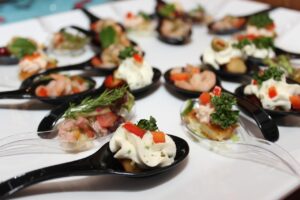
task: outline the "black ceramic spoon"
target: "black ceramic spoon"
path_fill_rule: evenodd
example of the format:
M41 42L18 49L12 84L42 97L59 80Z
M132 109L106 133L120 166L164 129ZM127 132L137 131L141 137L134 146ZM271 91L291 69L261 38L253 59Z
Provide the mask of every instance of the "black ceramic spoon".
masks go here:
M109 143L107 143L103 146L95 153L85 158L75 161L66 163L43 168L28 172L19 176L14 177L0 184L0 195L2 199L8 198L9 197L16 192L25 188L31 185L44 181L57 178L73 176L84 176L107 175L116 175L129 177L136 178L148 177L164 173L174 168L182 161L186 158L189 152L189 147L186 141L178 137L170 135L170 136L174 141L176 145L176 156L174 161L171 165L164 167L159 167L138 172L126 172L123 168L119 161L113 157L113 153L109 150Z
M236 97L238 106L242 107L256 122L262 133L265 139L273 142L278 140L279 136L279 132L278 128L276 124L272 119L270 115L263 109L257 105L253 104L240 96L225 89L220 85L219 85L222 89L224 91L231 94ZM182 89L175 86L171 80L167 80L169 79L168 72L165 73L165 78L168 85L171 86L175 90L185 95L189 98L192 96L194 97L198 97L201 93L202 92L194 92Z
M93 79L89 78L91 77L79 76L89 83L89 89L85 91L78 93L70 95L61 96L57 97L42 97L35 94L35 91L37 87L41 85L45 85L51 81L52 80L43 80L34 82L30 85L25 86L18 90L0 92L0 99L37 99L43 102L50 104L57 105L62 103L67 102L74 98L76 98L80 96L84 96L90 93L95 88L96 84L96 83Z
M219 35L229 35L240 32L246 29L247 22L248 20L251 16L263 13L266 13L271 11L275 9L277 9L277 7L271 7L254 13L252 13L248 15L240 16L236 16L237 18L241 18L245 19L245 23L239 27L237 28L228 29L220 30L214 30L212 27L215 22L216 24L216 21L209 24L208 23L208 27L209 33Z

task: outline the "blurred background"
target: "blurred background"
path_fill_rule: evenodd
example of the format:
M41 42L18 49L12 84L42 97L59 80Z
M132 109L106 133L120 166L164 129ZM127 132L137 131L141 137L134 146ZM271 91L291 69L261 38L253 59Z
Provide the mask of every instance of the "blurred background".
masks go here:
M65 11L84 6L89 6L104 3L111 1L112 0L63 0L65 1L59 0L0 0L0 25L2 24L14 22L31 18L36 17L47 15ZM300 10L300 0L256 0L258 1L268 3L275 6L281 6Z

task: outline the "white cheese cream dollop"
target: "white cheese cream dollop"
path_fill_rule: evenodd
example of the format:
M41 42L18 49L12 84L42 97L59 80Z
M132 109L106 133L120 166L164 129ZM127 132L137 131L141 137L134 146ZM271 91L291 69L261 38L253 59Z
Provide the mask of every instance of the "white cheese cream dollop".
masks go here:
M262 104L263 108L269 109L273 110L278 107L282 109L287 111L291 109L291 103L289 98L293 95L300 95L300 85L296 84L290 84L286 83L285 77L283 76L281 80L277 81L273 79L269 79L269 80L263 82L261 86L253 84L247 85L244 89L244 94L249 95L254 95L258 98L259 98ZM271 87L275 87L277 92L276 96L271 98L269 95L269 88Z
M126 81L128 85L131 90L138 89L148 85L152 83L152 79L154 74L151 65L143 59L142 62L138 62L134 60L134 58L130 57L132 58L127 58L123 61L115 72L114 74L115 78L122 79Z
M203 62L207 64L209 64L216 69L220 69L220 65L227 64L233 58L238 57L242 57L242 51L232 46L234 42L229 42L228 47L225 49L221 51L216 51L211 47L205 50L203 56Z
M154 143L152 135L150 131L148 131L144 134L143 138L141 138L123 128L123 123L115 132L112 137L109 144L110 150L114 153L114 158L119 159L128 159L133 161L137 166L141 168L162 167L167 166L172 164L176 155L176 146L174 142L170 136L165 135L165 143Z
M254 44L249 44L251 45L247 45L243 48L243 52L248 56L251 56L257 58L263 59L268 58L274 58L276 56L275 53L272 48L265 48L261 49L256 47Z

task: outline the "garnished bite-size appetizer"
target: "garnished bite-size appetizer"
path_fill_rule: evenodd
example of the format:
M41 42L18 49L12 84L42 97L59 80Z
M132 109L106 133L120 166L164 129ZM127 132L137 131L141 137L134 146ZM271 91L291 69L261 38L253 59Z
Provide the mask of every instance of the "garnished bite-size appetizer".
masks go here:
M189 64L184 67L173 68L170 72L170 80L172 80L175 86L179 87L180 88L192 91L205 92L210 91L216 84L216 76L214 72L207 70L203 70L198 66L189 65Z
M40 82L42 80L49 81L46 85L42 85L38 86L35 90L35 94L40 97L57 97L62 96L71 95L83 92L89 89L90 89L90 85L91 83L87 80L78 75L72 76L65 75L59 74L51 74L47 76L43 76L40 80L39 78Z
M184 122L188 128L200 136L202 136L212 140L221 141L229 139L234 135L238 126L238 121L239 111L233 109L233 106L236 105L236 99L231 95L225 92L222 92L220 87L216 86L212 92L204 92L199 96L198 100L191 99L187 101L185 107L182 111L181 116Z
M84 52L84 48L87 44L89 41L88 37L83 34L79 32L71 32L71 30L66 29L68 30L62 30L58 32L54 33L52 40L50 45L54 52L59 54L63 54L78 55Z
M86 148L90 146L92 141L97 137L104 136L113 132L119 127L119 125L125 121L134 104L134 98L131 93L128 92L126 87L122 87L116 89L104 91L100 96L93 98L87 98L82 101L79 105L70 104L70 107L66 111L63 116L63 121L57 125L58 131L58 135L60 140L67 150L73 151L77 151Z
M140 120L137 124L130 122L125 122L119 126L119 128L114 132L109 144L110 149L113 153L115 158L119 160L124 168L125 171L130 172L136 172L159 167L163 167L171 165L174 161L176 154L176 147L175 143L170 136L163 132L159 130L156 124L156 120L152 117L148 120L144 119Z
M57 63L56 59L51 58L46 55L45 53L41 52L34 52L33 54L24 56L20 61L19 64L19 77L22 81L23 80L27 78L44 70L45 70L57 67Z
M146 86L151 84L154 74L152 66L147 62L141 54L141 53L137 51L132 47L127 47L120 52L119 57L122 61L117 70L111 75L107 76L104 82L105 86L108 88L113 88L118 87L126 82L131 90L135 90Z
M20 59L27 55L31 55L35 52L41 49L42 47L35 41L33 39L21 37L13 37L6 47L9 53Z
M219 70L221 69L231 73L242 73L240 74L246 73L247 69L247 67L244 61L242 52L239 48L235 48L234 44L237 42L233 41L226 41L222 39L218 38L214 38L211 43L211 46L207 49L205 50L202 58L204 64L207 64L213 67L214 69Z
M127 30L137 32L147 33L151 33L155 30L155 26L156 26L155 22L150 15L146 13L141 11L136 14L132 13L133 12L128 12L125 17L124 22L124 26L125 26Z
M251 16L248 21L246 30L246 34L249 35L257 36L272 37L276 37L275 23L274 22L270 17L268 13L266 12L267 13L262 13Z
M277 67L269 67L269 68L256 74L253 78L252 82L244 88L244 94L252 98L255 97L255 102L259 102L263 108L272 110L295 111L300 111L300 84L290 84L286 82L285 72L281 69Z
M247 21L245 17L239 17L228 15L226 15L226 16L219 20L211 23L209 26L209 28L210 32L218 34L231 34L242 30L246 25Z
M271 37L267 37L261 36L257 37L246 35L241 35L239 36L238 37L238 41L234 46L234 47L240 49L243 53L245 58L246 57L250 57L260 59L267 59L274 58L276 55L274 51L274 39Z

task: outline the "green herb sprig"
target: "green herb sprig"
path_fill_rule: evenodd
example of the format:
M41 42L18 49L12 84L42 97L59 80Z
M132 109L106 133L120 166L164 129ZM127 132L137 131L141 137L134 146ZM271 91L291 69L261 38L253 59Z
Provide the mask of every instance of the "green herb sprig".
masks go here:
M101 44L103 48L107 48L108 47L116 42L117 42L117 34L115 30L112 26L108 26L104 28L103 29L99 34L99 37Z
M23 58L24 56L33 54L36 50L37 52L37 48L36 44L28 39L19 37L15 38L14 38L11 43L7 45L8 50L14 55L19 58Z
M264 28L268 26L273 24L274 23L272 19L270 18L268 13L259 13L261 14L257 14L250 17L248 21L248 24L255 26L258 28Z
M147 21L148 21L152 20L151 19L150 15L142 11L140 11L139 13L138 11L138 16L144 17L142 18Z
M125 47L121 52L120 50L119 57L119 58L124 60L124 59L132 57L134 54L138 53L138 51L133 48L135 47L130 46L129 47Z
M121 98L126 94L127 90L127 85L122 87L111 90L106 90L97 98L89 98L89 97L85 99L78 105L70 104L70 106L67 110L63 116L65 118L75 118L78 116L85 116L91 112L92 112L97 108L103 106L107 106L111 105Z
M233 47L240 49L242 49L246 46L249 45L254 44L256 48L261 49L265 49L272 48L273 50L274 46L274 39L270 37L259 37L252 40L250 40L246 38L243 39L236 44L233 44Z
M167 4L163 6L158 10L158 12L159 14L164 17L173 17L173 16L176 11L176 9L175 4Z
M215 112L210 115L211 119L211 123L219 126L223 129L225 129L237 123L238 119L239 111L235 110L232 110L232 106L237 104L236 103L236 99L231 95L223 92L220 96L216 96L212 97L211 102L215 109Z
M145 119L142 119L138 121L137 126L142 129L151 131L155 131L158 130L158 127L156 123L156 119L153 117L151 115L149 120Z
M289 57L284 55L280 55L274 59L266 59L264 60L264 64L265 64L270 67L277 67L282 69L288 73L289 75L293 75L293 74L295 70L290 61Z
M280 81L284 72L283 70L277 67L271 67L263 71L263 73L255 73L253 77L257 82L260 86L263 82L272 78L277 81Z

